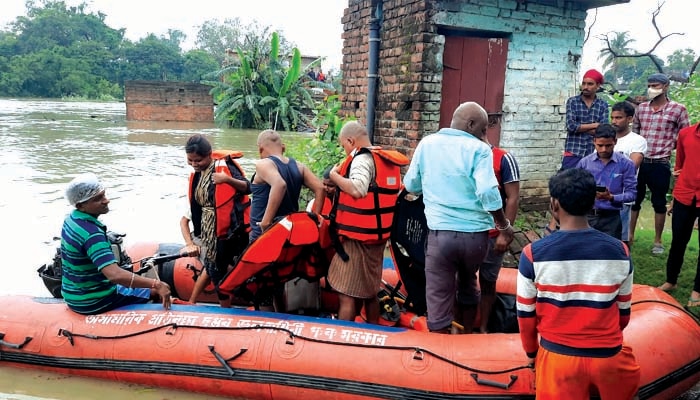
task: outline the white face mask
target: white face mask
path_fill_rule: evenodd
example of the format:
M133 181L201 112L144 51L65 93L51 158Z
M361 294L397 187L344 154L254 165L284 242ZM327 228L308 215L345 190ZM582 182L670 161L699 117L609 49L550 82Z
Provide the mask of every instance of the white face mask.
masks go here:
M651 87L647 89L647 96L649 99L653 99L657 97L663 93L663 89L657 88L651 88Z

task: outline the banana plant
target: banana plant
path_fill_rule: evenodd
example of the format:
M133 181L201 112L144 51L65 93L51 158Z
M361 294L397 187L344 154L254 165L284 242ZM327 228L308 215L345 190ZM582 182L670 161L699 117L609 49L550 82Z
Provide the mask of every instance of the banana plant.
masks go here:
M310 91L302 84L304 76L301 65L301 54L297 48L293 49L288 67L281 60L279 35L275 32L271 36L270 50L266 57L262 57L260 49L255 49L249 53L237 49L240 65L222 69L218 75L220 80L207 82L213 86L212 92L218 104L214 115L217 122L242 128L264 129L269 128L291 131L310 125L309 117L303 112L314 109L314 103Z

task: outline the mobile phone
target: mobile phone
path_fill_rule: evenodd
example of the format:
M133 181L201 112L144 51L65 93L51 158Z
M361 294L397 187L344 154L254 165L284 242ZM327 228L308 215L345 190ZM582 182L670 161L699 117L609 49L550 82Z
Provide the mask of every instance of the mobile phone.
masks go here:
M596 191L599 192L604 192L608 189L604 186L596 186Z

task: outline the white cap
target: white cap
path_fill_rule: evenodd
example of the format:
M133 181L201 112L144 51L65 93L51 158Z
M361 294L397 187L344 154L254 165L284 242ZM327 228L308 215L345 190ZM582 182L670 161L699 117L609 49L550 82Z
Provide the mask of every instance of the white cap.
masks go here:
M92 198L101 192L105 190L98 178L94 173L86 173L76 176L69 184L65 191L65 197L72 206L86 201Z

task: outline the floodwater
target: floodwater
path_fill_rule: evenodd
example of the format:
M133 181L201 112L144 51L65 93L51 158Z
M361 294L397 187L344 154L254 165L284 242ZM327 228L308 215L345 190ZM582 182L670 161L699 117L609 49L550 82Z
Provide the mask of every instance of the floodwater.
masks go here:
M0 232L0 249L2 253L0 294L17 294L50 296L35 270L54 256L56 243L52 238L59 236L64 216L72 210L62 195L66 184L78 173L93 172L102 178L110 204L110 212L100 218L111 230L126 233L125 242L157 241L163 243L182 243L178 222L186 206L186 186L191 168L187 165L184 146L189 135L200 132L209 136L215 148L242 150L245 156L239 161L250 176L254 168L254 160L258 157L256 143L258 131L218 129L212 124L168 123L134 123L125 121L125 103L65 102L57 101L0 99L0 141L3 145L0 162L0 220L4 227ZM0 367L0 399L40 398L69 400L98 398L105 399L202 399L211 397L108 382Z
M171 123L134 123L125 121L125 103L109 103L0 99L0 140L3 145L0 162L0 220L5 228L0 230L0 247L3 257L0 267L0 295L11 294L50 296L35 270L53 257L64 217L72 210L62 195L66 184L78 173L93 172L102 178L111 201L110 212L100 218L111 230L126 233L125 243L152 241L164 243L182 243L179 227L179 220L186 206L187 178L191 170L186 161L184 145L190 134L197 133L207 134L217 149L236 149L244 152L244 158L239 160L248 175L252 174L257 153L256 142L258 131L220 129L211 124ZM0 366L0 399L27 400L74 400L111 399L156 400L212 399L213 397L163 389L5 367ZM640 215L640 227L654 226L649 206ZM284 141L293 141L294 136L287 134Z

